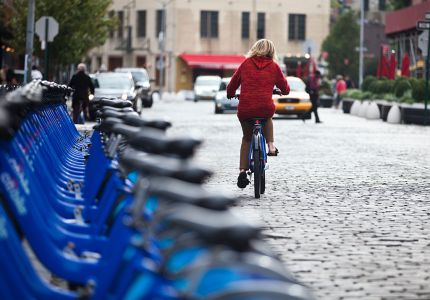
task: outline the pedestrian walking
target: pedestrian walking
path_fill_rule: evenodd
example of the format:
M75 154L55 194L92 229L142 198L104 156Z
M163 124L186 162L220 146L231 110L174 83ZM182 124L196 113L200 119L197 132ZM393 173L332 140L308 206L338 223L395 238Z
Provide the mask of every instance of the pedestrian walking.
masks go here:
M345 92L347 88L347 85L342 75L337 75L336 90L336 94L337 94L335 107L337 110L342 99L342 96Z
M320 71L316 70L315 73L309 75L307 82L307 92L309 93L311 102L312 104L312 108L311 112L315 113L314 114L315 119L315 123L322 123L322 122L319 117L318 113L319 99L319 92L321 79L321 75Z
M33 65L32 68L31 75L31 79L34 80L42 80L43 78L43 77L42 73L38 70L37 66Z
M269 156L277 156L278 150L274 144L273 122L272 118L275 112L275 106L272 99L273 89L275 85L281 90L283 94L287 95L290 90L288 83L279 66L276 62L276 52L275 47L272 41L265 39L261 39L254 44L248 53L247 58L239 67L231 79L227 87L227 97L230 99L235 96L236 91L240 85L241 89L237 115L241 125L243 134L240 152L240 163L239 167L240 171L238 178L237 184L239 188L245 188L249 183L246 172L248 168L248 153L251 142L253 125L246 120L259 117L267 119L263 128L267 143Z
M72 98L73 122L77 124L82 111L84 116L83 124L85 122L85 118L89 119L89 93L94 94L94 86L92 82L90 77L86 73L86 64L80 63L77 67L77 72L72 77L69 86L74 89Z

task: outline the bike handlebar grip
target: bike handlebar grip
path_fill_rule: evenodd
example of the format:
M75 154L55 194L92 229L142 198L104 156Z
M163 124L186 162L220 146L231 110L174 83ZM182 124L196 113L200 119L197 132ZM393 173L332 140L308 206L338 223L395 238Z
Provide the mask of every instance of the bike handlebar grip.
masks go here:
M278 88L274 88L273 90L273 94L280 95L282 95L282 91Z

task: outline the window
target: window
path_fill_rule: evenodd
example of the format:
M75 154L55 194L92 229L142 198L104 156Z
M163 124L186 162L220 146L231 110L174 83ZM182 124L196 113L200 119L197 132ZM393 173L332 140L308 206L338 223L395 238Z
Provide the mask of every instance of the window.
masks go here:
M109 19L114 19L115 12L113 11L109 11L108 15ZM114 31L111 27L109 30L109 37L112 38L114 37Z
M123 11L119 11L117 12L118 22L118 38L123 38L124 19L124 13Z
M258 13L257 16L257 39L260 39L264 38L265 34L265 13Z
M306 15L302 14L289 14L289 26L288 30L289 36L289 40L305 40L306 36Z
M249 39L250 35L250 13L248 12L242 12L242 34L241 32L242 39Z
M201 11L200 28L200 34L202 38L217 38L218 36L218 12L216 11Z
M165 18L165 12L162 10L157 10L156 13L156 32L155 32L157 39L158 37L160 32L164 31L164 34L165 36L166 34L165 30L163 30L163 18ZM164 20L164 24L166 24L166 20Z
M367 11L365 12L369 11L369 0L364 0L364 11Z
M141 10L137 11L137 36L140 37L145 37L146 35L146 11L144 10Z
M379 10L381 11L385 11L386 5L386 1L384 0L379 0Z

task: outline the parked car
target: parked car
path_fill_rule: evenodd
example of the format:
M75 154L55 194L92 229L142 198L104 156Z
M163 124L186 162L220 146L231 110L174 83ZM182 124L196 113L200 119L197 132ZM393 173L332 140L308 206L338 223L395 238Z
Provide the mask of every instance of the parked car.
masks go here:
M98 99L106 97L109 98L118 98L124 100L129 100L133 102L133 106L134 110L140 113L142 109L142 102L140 96L137 92L134 82L130 73L124 73L107 72L103 73L91 74L90 77L92 78L95 88L95 92L92 99ZM90 117L94 118L95 112L90 99Z
M288 76L287 80L290 87L290 91L289 95L285 95L281 96L277 95L273 95L273 99L276 109L275 113L282 115L295 115L299 118L304 119L310 119L311 117L310 113L312 106L309 94L305 91L306 87L305 83L298 77Z
M230 81L231 77L227 78L222 78L219 90L216 94L215 99L215 114L219 114L222 113L227 110L232 111L236 111L239 103L239 101L237 98L227 99L227 93L226 89L228 84ZM236 92L236 94L240 94L239 88Z
M219 76L198 76L194 84L194 101L196 102L203 99L212 100L215 98L217 92L218 92L221 82L221 77Z
M142 106L146 108L152 107L153 103L151 88L150 79L147 72L145 68L117 68L114 72L125 73L131 73L134 82L136 87L137 92L140 96L142 102Z

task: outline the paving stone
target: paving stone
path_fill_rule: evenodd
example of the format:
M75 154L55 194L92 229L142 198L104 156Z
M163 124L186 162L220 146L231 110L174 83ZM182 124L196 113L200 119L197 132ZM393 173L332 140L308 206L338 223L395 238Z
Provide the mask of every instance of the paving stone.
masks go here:
M197 155L197 161L215 171L215 175L206 183L209 188L230 190L240 198L241 216L263 222L267 241L297 278L311 287L317 299L367 299L371 300L430 299L430 128L408 125L393 125L378 121L369 121L341 113L332 109L320 109L323 124L281 119L274 120L276 145L280 151L279 157L270 157L266 193L259 199L254 199L252 185L242 190L236 188L241 131L235 114L214 115L212 102L182 102L172 101L156 102L152 108L142 112L148 118L167 117L175 125L168 131L169 135L199 134L205 141Z

